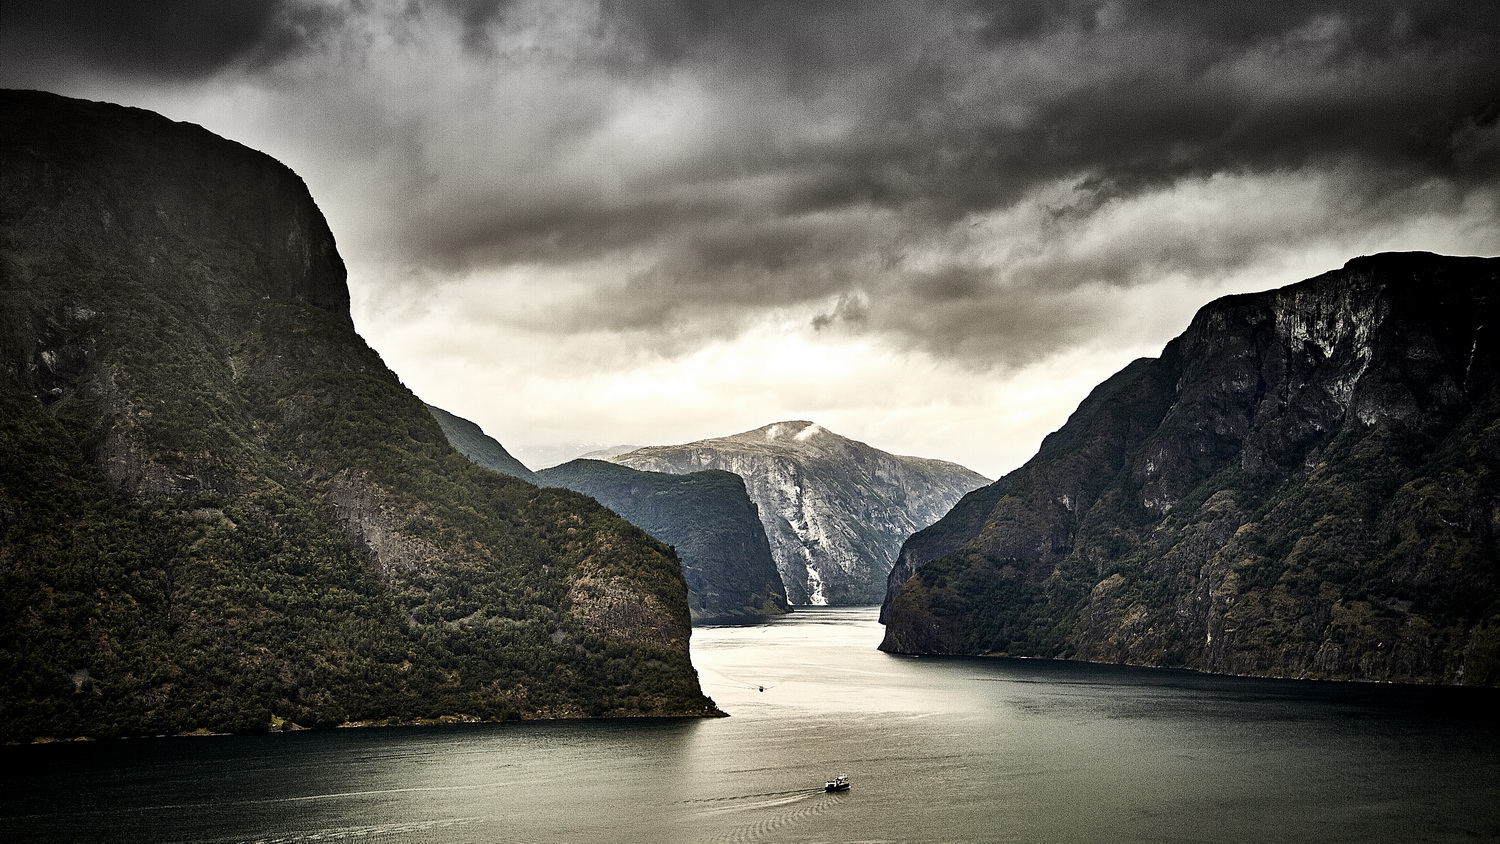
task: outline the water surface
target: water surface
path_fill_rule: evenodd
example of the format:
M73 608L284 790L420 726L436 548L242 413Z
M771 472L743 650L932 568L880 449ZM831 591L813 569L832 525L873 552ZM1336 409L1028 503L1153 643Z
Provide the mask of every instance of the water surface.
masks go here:
M0 839L20 841L229 842L395 841L399 842L1245 842L1500 841L1500 699L1492 692L1267 681L1042 661L892 657L874 650L882 634L873 608L805 610L768 623L696 629L692 649L705 689L733 718L704 720L564 722L350 730L270 736L161 739L0 748ZM838 772L852 775L850 792L826 795L821 783Z

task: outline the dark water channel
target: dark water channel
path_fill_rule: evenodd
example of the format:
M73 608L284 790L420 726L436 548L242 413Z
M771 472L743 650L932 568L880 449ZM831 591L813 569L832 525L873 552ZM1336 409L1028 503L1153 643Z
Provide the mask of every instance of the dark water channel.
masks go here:
M863 842L1263 842L1500 841L1500 696L1460 689L1412 689L1214 678L1185 673L1029 661L895 658L873 650L881 635L872 609L807 610L771 623L695 630L694 651L705 689L733 718L703 721L542 723L337 731L276 736L166 739L0 748L0 840L147 842ZM824 779L848 772L855 784L847 793L824 794Z

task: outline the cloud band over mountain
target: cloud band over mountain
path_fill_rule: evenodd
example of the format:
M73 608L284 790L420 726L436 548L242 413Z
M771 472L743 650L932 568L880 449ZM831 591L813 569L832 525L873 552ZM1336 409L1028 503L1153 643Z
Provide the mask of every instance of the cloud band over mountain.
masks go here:
M363 282L384 308L425 308L424 298L464 290L463 320L566 343L574 356L683 361L716 343L766 332L795 333L803 345L869 343L953 372L1014 371L1083 348L1149 347L1174 333L1197 306L1221 291L1280 285L1359 253L1399 247L1490 254L1500 248L1500 6L1467 2L1018 2L482 2L330 4L286 1L208 7L188 3L7 5L5 81L158 106L274 152L307 176Z

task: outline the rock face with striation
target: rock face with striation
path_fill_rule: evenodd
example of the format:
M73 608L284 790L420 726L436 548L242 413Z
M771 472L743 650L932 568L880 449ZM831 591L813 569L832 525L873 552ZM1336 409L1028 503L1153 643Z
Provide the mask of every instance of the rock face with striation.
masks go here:
M756 506L750 501L743 479L729 472L710 470L680 475L643 471L602 461L581 459L537 472L540 484L566 488L588 495L663 542L672 545L681 560L694 622L710 622L787 613L788 603Z
M31 92L0 91L0 640L0 740L428 721L588 715L713 714L688 659L689 618L679 564L668 548L581 495L536 487L476 467L449 447L437 423L351 327L344 269L328 227L298 176L263 154L149 112Z
M1454 258L1409 252L1354 259L1343 268L1279 290L1225 298L1206 306L1158 358L1136 361L1098 387L1027 465L965 498L947 517L907 541L891 577L883 650L908 653L1007 654L1187 668L1244 675L1486 685L1500 685L1500 520L1500 259Z
M729 471L741 476L759 511L788 599L795 605L854 605L880 602L888 573L903 539L940 517L965 493L988 480L964 467L944 461L893 455L846 438L808 421L774 423L739 435L674 446L647 447L615 457L611 461L638 469L679 474L709 469Z

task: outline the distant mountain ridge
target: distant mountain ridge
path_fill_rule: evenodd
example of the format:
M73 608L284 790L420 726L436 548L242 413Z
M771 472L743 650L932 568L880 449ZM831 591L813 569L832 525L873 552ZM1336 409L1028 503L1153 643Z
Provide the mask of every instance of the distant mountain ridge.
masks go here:
M617 445L593 450L581 455L577 459L587 459L592 460L607 461L614 457L639 449L639 445Z
M447 439L452 446L479 466L535 484L540 486L536 473L527 467L509 453L498 441L486 434L478 424L429 404L425 407L438 423Z
M940 517L965 493L988 482L986 478L959 465L939 460L894 455L839 435L809 420L774 423L740 434L679 445L647 447L611 458L611 462L649 471L681 474L709 469L729 471L741 476L759 512L789 600L794 605L824 604L851 605L879 602L885 593L885 580L903 539Z
M1500 685L1500 259L1393 253L1353 259L1345 267L1278 290L1228 297L1206 305L1158 358L1137 360L1097 387L1028 464L968 496L943 519L907 540L890 578L884 650L909 653L1003 654L1178 667L1233 674L1394 682Z

